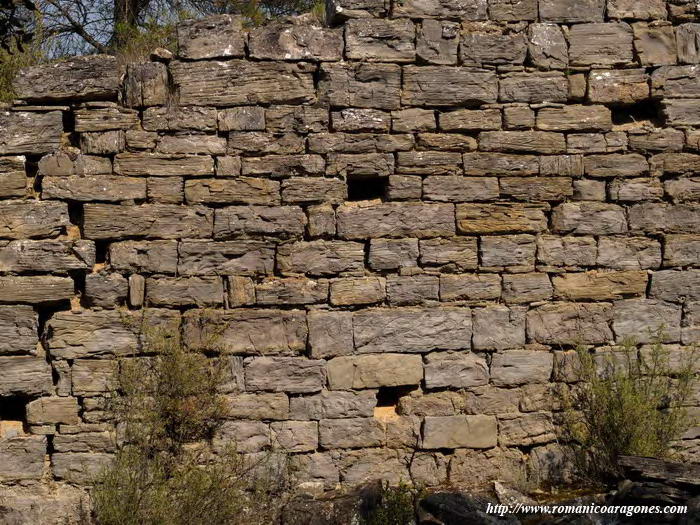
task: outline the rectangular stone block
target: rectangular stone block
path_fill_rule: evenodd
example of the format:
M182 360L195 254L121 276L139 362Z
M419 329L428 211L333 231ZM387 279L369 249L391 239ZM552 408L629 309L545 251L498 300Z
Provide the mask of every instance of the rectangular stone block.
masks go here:
M414 237L423 238L428 237L449 236L454 234L454 207L448 204L399 203L378 203L368 202L360 203L344 204L337 209L338 233L341 238L348 239L362 239L378 237Z
M345 51L347 58L354 60L390 62L413 62L415 58L415 28L412 21L405 19L356 19L348 21L345 25L345 32L346 46Z
M400 17L419 18L458 18L466 20L485 20L487 17L487 0L468 0L464 1L450 0L407 0L394 8L394 16Z
M330 275L342 272L362 270L364 263L364 244L354 242L318 240L316 241L305 241L283 244L278 247L277 265L281 274L305 273L311 275Z
M640 201L661 199L664 194L664 190L663 183L657 178L631 178L626 179L616 179L610 183L608 191L610 200L621 201Z
M499 443L503 446L528 446L539 445L555 441L557 437L556 431L552 421L552 415L548 413L532 413L524 415L503 415L498 417L499 437Z
M668 267L679 266L694 266L700 264L700 235L667 235L665 238L664 255L664 266Z
M434 175L453 174L461 174L462 170L462 157L460 153L454 152L422 151L416 152L398 152L398 171L404 174Z
M24 396L36 396L51 393L53 389L52 370L44 357L22 356L0 356L0 367L3 371L0 381L0 395L7 396L17 395Z
M478 67L489 65L522 65L526 59L527 47L523 35L515 33L508 34L502 33L496 28L487 26L484 32L478 31L482 28L477 26L473 28L466 26L466 32L463 32L460 47L460 57L464 65Z
M118 361L109 360L79 359L74 361L71 369L72 389L73 396L91 396L104 395L105 393L114 391L118 384Z
M245 382L247 391L264 391L298 393L311 393L320 391L324 386L326 379L326 362L322 360L315 360L298 357L253 357L245 359Z
M257 176L262 175L275 177L279 177L301 175L322 175L325 171L325 162L323 158L317 155L272 155L263 157L244 157L242 160L242 174Z
M196 155L166 155L159 153L120 153L115 158L114 169L115 173L128 176L200 176L213 174L213 160L210 156Z
M0 197L6 198L13 197L23 197L27 190L27 185L29 180L25 171L25 156L9 156L7 157L0 157Z
M0 479L4 482L11 482L27 480L38 480L43 477L47 450L47 436L31 435L33 436L18 436L0 441ZM11 510L5 514L10 515Z
M350 354L354 352L352 321L352 313L348 311L310 311L307 316L309 333L309 345L312 358L324 358Z
M637 271L631 270L629 271L616 271L602 272L594 271L583 273L570 273L554 276L553 282L557 298L569 300L610 300L633 296L645 295L648 280L647 272L643 270Z
M439 300L439 277L436 275L409 275L401 276L391 275L387 277L387 292L388 302L391 306L398 305L417 305Z
M567 203L561 204L553 209L552 218L553 231L564 233L606 235L627 232L627 222L624 208L611 204L586 201L587 202Z
M505 386L509 387L534 383L549 383L553 368L553 354L549 352L540 350L535 351L527 350L511 350L505 352L501 352L493 354L491 371L492 375L492 383L497 386Z
M461 109L461 110L439 113L439 119L440 129L446 131L475 131L498 130L501 128L501 113L499 109L476 110L471 110Z
M347 278L332 280L330 287L330 300L331 304L341 306L376 303L384 300L386 296L386 288L385 279L380 277L357 277L355 278Z
M214 238L220 240L243 235L266 235L279 236L285 238L302 236L307 220L302 208L294 206L279 206L275 207L261 206L229 206L229 207L217 209L215 213L214 230Z
M343 37L341 29L329 28L322 25L273 23L268 23L252 30L249 35L248 46L251 58L267 60L297 60L320 61L337 61L342 59L343 49Z
M332 449L371 447L381 446L384 443L385 437L384 429L379 420L371 418L326 419L321 420L319 424L319 429L320 445L325 448Z
M652 273L649 297L671 302L697 301L700 297L700 270L694 270L678 271L674 270L663 270Z
M504 177L500 179L500 194L515 199L530 202L555 201L562 201L574 194L572 179L567 177L540 177L534 178L512 177Z
M282 422L274 422L270 425L272 446L276 449L280 449L286 452L306 452L315 451L319 445L319 430L317 422L303 421L284 421Z
M377 270L386 270L417 266L418 252L418 239L371 239L370 244L368 263L371 268Z
M542 235L538 237L537 241L538 249L538 263L553 266L575 267L586 266L592 266L596 264L596 242L594 238L590 237L583 237Z
M146 299L149 304L159 306L185 306L194 305L202 307L222 305L224 298L224 290L223 283L220 277L164 277L160 278L147 278L146 283Z
M700 125L700 111L698 108L698 99L665 99L662 103L662 111L667 125L674 126L696 126Z
M184 188L185 198L188 203L201 204L239 204L262 205L278 205L280 201L280 183L276 181L250 177L243 177L235 179L196 179L186 180Z
M95 262L95 246L93 242L89 241L20 240L5 242L0 240L0 272L22 273L27 272L42 272L65 273L72 270L91 270Z
M372 390L354 391L329 391L325 390L320 393L309 396L299 396L290 398L290 417L294 419L310 419L314 420L323 419L361 418L373 416L375 406L377 402L377 392Z
M184 241L179 244L179 258L177 258L177 272L183 275L208 275L212 274L229 275L243 275L252 276L262 274L271 274L274 267L275 246L267 241L243 240L221 242L201 241Z
M41 195L43 199L56 199L87 202L94 201L102 201L115 202L137 200L145 200L147 196L147 184L146 180L134 177L99 175L98 176L76 177L43 177L41 186L42 190Z
M700 206L694 203L682 204L660 203L644 203L633 205L628 211L630 230L635 232L654 233L664 232L669 233L695 233L700 216Z
M456 275L444 274L440 276L440 297L442 301L462 301L498 299L501 293L501 280L499 275L495 274L466 274Z
M541 0L539 6L539 12L541 20L559 23L570 23L593 22L603 21L605 7L605 0L586 0L575 4L563 3L558 0Z
M385 353L387 354L370 354L354 356L342 356L331 359L327 362L329 387L332 390L346 390L408 385L417 385L423 380L423 364L421 356L417 355L395 354Z
M173 155L202 154L223 155L226 151L227 142L225 138L214 135L191 134L193 135L163 136L159 141L157 147L157 151L164 154ZM207 171L211 174L211 168ZM201 157L207 161L211 160Z
M547 229L547 220L544 212L549 207L540 205L509 203L500 203L496 204L457 204L456 209L456 216L458 232L465 234L486 233L499 233L520 232L537 233Z
M511 153L530 152L547 154L566 153L566 145L565 136L559 133L540 131L487 131L479 134L479 146L482 151L494 151Z
M632 28L626 23L593 23L589 24L580 24L572 26L569 35L569 53L570 63L577 66L602 65L622 65L632 62L633 54L633 37Z
M535 243L535 237L531 235L508 235L504 236L481 236L480 251L481 267L490 270L508 269L512 271L529 271L534 270L536 246Z
M42 397L30 402L26 406L26 412L27 422L31 424L77 424L81 421L78 414L79 408L77 399L72 397Z
M697 78L700 71L696 65L690 66L666 66L656 69L651 76L651 87L653 96L661 98L680 98L684 99L700 97L700 80Z
M151 308L144 312L133 311L129 313L117 310L86 310L57 312L47 322L49 333L47 340L49 353L52 357L60 359L98 358L108 356L122 357L131 355L138 350L139 341L148 343L148 331L165 334L179 334L180 316L179 312L165 309Z
M183 315L184 342L191 348L197 350L205 350L213 347L221 351L239 354L285 355L297 355L305 349L308 330L305 311L295 310L282 310L235 309L231 310L190 310ZM286 363L283 359L280 363Z
M70 299L75 295L73 278L52 276L36 275L38 276L0 276L0 303L22 303L37 304L54 303Z
M301 277L294 277L290 278L267 278L255 285L255 294L257 303L263 305L272 305L311 304L328 301L329 289L329 283L325 280L312 280Z
M522 102L526 103L557 102L567 102L569 89L567 79L561 71L560 72L513 73L501 78L499 82L499 101L504 102Z
M261 104L298 104L313 103L316 99L313 80L314 67L306 63L254 62L233 59L225 61L206 61L192 62L172 61L169 66L174 84L179 88L180 104L202 106L227 106Z
M160 273L173 274L177 271L178 251L177 241L130 241L114 242L109 245L109 259L111 267L117 270L131 272Z
M478 449L495 447L497 443L498 430L495 416L479 415L468 416L464 414L455 416L429 416L425 418L422 431L423 436L422 449L445 449L468 448Z
M453 350L470 348L472 328L471 313L470 308L396 308L394 309L371 309L358 311L353 314L353 331L356 350L360 353L389 352L421 353L433 350Z
M0 111L0 127L5 131L0 139L0 155L32 154L37 155L53 152L58 149L63 131L62 112L54 111L44 113L15 111Z
M466 175L482 176L511 175L515 176L528 175L535 175L539 174L540 168L538 158L532 155L520 155L480 152L464 153L463 158L464 171Z
M403 71L403 89L401 93L401 103L410 106L468 106L492 103L496 103L498 96L498 82L494 73L486 70L453 67L431 66L404 66Z
M544 344L600 344L608 342L612 339L613 335L608 324L612 316L612 310L609 303L571 303L561 302L540 306L529 311L527 317L528 338L532 341Z
M103 107L92 107L90 106L74 110L75 128L75 132L91 132L115 130L123 130L138 129L139 125L139 116L138 111L121 107L111 102L111 104Z
M567 68L568 64L568 45L564 33L559 25L545 22L546 23L534 23L529 25L528 32L528 52L534 66L543 70Z
M590 102L603 104L616 103L632 104L647 99L650 95L649 79L644 69L622 69L618 70L594 69L589 73L588 90L588 98Z
M618 344L631 337L637 343L646 343L663 342L667 343L681 341L681 324L682 306L652 299L628 299L621 301L617 301L613 306L613 328ZM657 337L660 332L662 337L660 342Z
M182 21L177 25L178 57L194 60L212 58L245 57L245 36L242 25L242 16L225 15L211 16L199 20L195 19Z
M226 396L227 417L237 419L270 420L284 420L290 418L290 402L288 396L284 393L238 393Z
M477 244L475 238L460 237L444 238L419 240L421 266L442 266L453 267L458 270L473 269L478 265L477 254Z
M33 308L29 306L15 305L17 306L4 306L0 307L0 355L11 354L31 354L35 353L38 342L38 317Z
M327 178L315 178L294 177L282 181L282 200L286 203L302 204L326 202L335 204L343 202L347 197L347 186L342 180Z
M649 172L649 166L647 160L643 155L633 153L631 154L591 155L584 157L585 174L590 176L597 177L632 177L644 175Z
M598 252L596 265L623 270L657 269L661 264L661 246L659 241L642 237L600 237L598 245Z
M559 108L543 108L537 112L537 128L546 131L608 131L612 129L612 122L611 111L604 106L600 105L585 106L583 105L570 105Z
M216 109L211 107L189 106L178 105L177 107L150 107L145 109L143 113L142 122L144 130L151 131L186 131L211 132L217 130L217 113ZM226 131L222 127L221 131Z
M304 153L304 138L300 135L292 133L287 133L283 135L269 133L261 131L247 131L239 132L235 131L229 133L228 144L228 153L235 155L287 155Z
M429 353L425 360L425 384L427 389L442 388L470 388L488 384L489 378L488 366L484 359L473 354L464 352L455 353L449 352Z
M322 64L320 69L321 79L319 84L320 98L335 107L375 108L389 110L399 109L400 104L401 72L400 66L393 64L374 64L370 63L344 64Z
M416 55L420 60L430 64L443 65L453 65L457 63L457 55L459 40L458 36L460 27L458 23L449 21L443 21L428 19L424 19L417 30L416 47Z
M20 239L50 237L58 235L70 224L67 205L61 202L19 201L3 201L0 205L0 238L11 239Z

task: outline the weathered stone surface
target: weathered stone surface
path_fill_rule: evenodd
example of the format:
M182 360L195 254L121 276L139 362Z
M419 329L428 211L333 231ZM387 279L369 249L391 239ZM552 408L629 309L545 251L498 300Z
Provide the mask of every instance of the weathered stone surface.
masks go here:
M117 385L118 379L117 371L118 365L117 361L106 360L78 359L74 361L71 371L72 385L72 394L78 396L87 396L102 395L107 392L113 391Z
M441 349L445 350L470 348L472 327L470 308L397 308L395 309L373 309L357 311L353 315L353 330L355 346L359 353L387 352L425 352Z
M329 287L328 281L324 280L317 281L299 277L293 277L291 278L267 278L261 282L255 285L255 294L257 303L263 305L302 304L310 304L328 301Z
M640 22L633 25L635 51L642 65L647 66L655 66L672 64L676 64L677 54L676 38L673 25L661 25L657 23L651 25L645 22Z
M668 235L665 237L664 258L664 267L683 266L694 266L700 264L700 236L696 235Z
M494 73L486 70L435 66L405 66L403 72L403 89L401 95L401 102L406 105L417 106L467 106L488 103L495 103L498 95L498 83Z
M321 391L326 380L326 362L322 360L314 360L291 357L254 357L245 359L245 379L246 389L250 391L265 391L299 393L309 393Z
M394 15L398 17L423 18L458 18L466 20L484 20L487 16L487 4L486 0L468 0L464 1L450 0L408 0L394 7Z
M347 356L335 357L327 362L329 387L333 390L343 390L373 388L385 386L418 385L423 380L423 365L421 356L417 355L395 354L385 353L387 354L370 354L355 356Z
M116 98L120 81L116 57L105 55L88 55L75 57L46 64L31 66L20 70L13 82L13 86L18 98L34 102L55 102L69 100L108 100Z
M163 136L159 141L157 147L158 152L172 155L206 153L212 155L223 155L226 151L226 138L210 135L192 134L190 135ZM211 173L212 170L213 160L206 157L199 157L206 168L207 173ZM192 172L196 172L197 168L182 167L189 168ZM199 160L196 158L192 158L188 160ZM187 159L180 161L184 164Z
M74 111L75 123L75 131L80 132L91 132L115 130L126 130L138 128L139 124L139 117L137 111L112 105L104 107L87 107L83 109L77 109Z
M551 299L553 292L553 288L548 275L543 273L523 273L525 274L503 275L503 300L507 303L529 303Z
M389 270L416 266L419 253L418 243L418 239L372 239L370 242L369 257L369 265L372 269L379 270Z
M324 173L325 167L325 163L322 157L315 155L272 155L263 157L246 157L242 159L242 174L255 176L266 175L277 177L299 175L319 175Z
M497 445L497 425L496 418L492 416L481 415L469 416L460 415L458 416L426 417L424 421L422 446L426 449L485 448L490 448Z
M463 274L461 275L441 275L440 280L440 294L441 300L446 301L477 300L496 299L500 297L501 287L501 281L499 275L489 274Z
M173 80L180 90L180 105L215 106L241 105L261 103L278 104L292 104L313 102L315 98L312 75L312 68L302 63L249 62L242 60L224 61L174 62L169 66Z
M573 267L586 266L593 266L596 262L596 243L594 238L590 237L577 237L569 236L561 237L549 235L542 235L537 238L538 252L538 262L544 264L552 266L569 266Z
M534 413L526 415L498 416L499 443L503 446L529 446L551 442L556 440L556 435L551 414L545 413Z
M0 480L7 481L37 480L41 478L44 472L45 455L47 451L47 436L22 436L0 441Z
M114 170L116 174L131 176L183 176L213 175L213 159L207 156L195 155L171 155L144 153L120 153L115 158Z
M513 177L511 178L500 178L500 194L514 198L530 202L553 201L562 201L574 194L571 178L563 177L529 178Z
M536 248L535 241L535 237L530 235L508 235L506 236L485 236L481 238L480 252L481 262L481 267L489 269L496 269L510 267L509 269L516 271L530 270L534 270Z
M35 276L0 276L0 303L23 303L36 304L53 303L71 299L74 294L74 280L68 277L63 277L39 275Z
M340 206L337 211L339 237L346 239L358 239L378 237L398 237L405 236L423 238L454 234L454 215L453 206L446 204L400 203L369 203L347 204Z
M98 176L76 177L43 177L42 182L42 197L46 199L63 199L71 201L104 201L113 202L128 201L138 199L145 199L147 195L147 185L146 180L132 177L100 175Z
M665 270L652 273L651 287L649 294L650 297L666 301L674 302L693 301L700 299L700 271L696 270L679 271L671 270Z
M376 277L359 277L355 278L345 278L332 281L330 287L330 304L342 306L364 304L370 304L383 301L386 296L386 284L384 278Z
M479 134L479 148L484 151L513 152L533 152L547 154L564 153L566 149L565 139L563 134L549 132L531 131L486 131Z
M625 233L627 229L627 222L624 209L617 205L593 202L564 203L554 208L552 215L553 230L562 233L568 233L606 235L618 233Z
M185 198L188 203L200 204L204 203L211 204L236 204L269 205L280 204L280 183L276 181L249 177L242 177L237 179L194 179L185 181Z
M86 305L107 308L113 308L122 305L129 292L129 287L128 280L118 273L99 272L86 275L84 297ZM132 276L134 280L138 277Z
M683 149L685 136L682 131L669 128L658 128L651 131L632 133L629 134L629 145L631 149L646 152L664 152L679 151Z
M223 242L199 241L187 241L180 243L177 271L181 274L188 275L206 275L211 273L226 275L246 275L271 274L274 266L274 245L266 241L238 240ZM158 255L154 252L154 260ZM168 249L173 248L169 244Z
M245 36L242 25L242 20L241 16L223 15L218 15L199 20L187 20L177 24L178 56L187 59L198 59L226 57L240 57L245 56Z
M373 418L352 418L350 419L324 419L319 422L319 429L320 445L326 448L351 448L372 447L381 445L384 440L384 430L379 421Z
M345 25L346 45L345 51L347 58L355 60L403 62L412 62L415 58L415 28L413 23L406 19L398 19L394 20L386 19L356 19L348 21Z
M419 240L420 254L420 260L422 265L433 266L442 266L453 267L457 270L472 269L477 267L477 248L476 239L472 238L458 237L452 238L443 238Z
M623 270L635 270L657 268L661 265L661 247L658 241L641 237L601 237L599 241L596 263L601 266Z
M58 149L63 131L62 114L59 110L43 113L15 111L0 111L0 128L5 130L0 139L0 155L33 154L33 155L50 153Z
M611 113L609 109L603 106L593 105L594 106L572 105L559 108L544 108L537 113L537 128L549 131L609 131L612 127L612 122Z
M487 384L489 380L488 366L485 360L470 353L463 353L442 352L427 354L425 364L425 385L427 389L440 388L469 388Z
M668 124L676 126L695 126L700 125L700 113L697 108L698 99L667 99L662 102L662 110Z
M605 0L587 0L573 5L563 4L556 0L541 0L539 7L540 20L561 23L573 23L602 21L605 7Z
M149 304L157 306L171 305L176 306L183 306L194 305L203 307L221 305L224 299L224 289L222 280L218 277L164 277L160 278L149 278L146 282L146 298Z
M269 448L271 444L270 437L270 428L267 423L256 421L227 421L221 427L218 433L214 438L213 443L214 449L224 449L224 447L234 445L239 452L246 453L255 453Z
M416 56L420 59L430 64L443 65L453 65L457 63L457 53L459 41L459 24L454 22L429 19L424 19L417 31L416 44Z
M638 343L648 343L658 341L657 336L660 332L663 336L662 342L676 342L680 340L681 334L681 306L652 299L629 299L613 303L613 329L618 343L628 338L632 338Z
M38 163L39 174L47 176L67 176L76 175L80 176L93 175L110 175L112 172L112 164L108 158L80 154L74 151L65 152L61 151L42 157Z
M650 91L647 74L644 69L601 70L593 69L589 75L588 99L594 103L624 103L629 104L641 101L649 97Z
M255 29L250 32L248 43L249 53L252 58L266 60L301 60L324 61L336 61L342 59L343 45L342 31L317 25L271 23Z
M190 310L183 317L184 342L191 348L201 350L207 349L213 346L223 351L241 354L286 355L296 355L305 349L308 330L305 311L293 310L232 309L234 310ZM262 361L261 366L265 365L266 361ZM288 362L283 359L279 363ZM296 361L288 361L293 365Z
M311 275L328 275L348 271L356 271L362 269L364 262L364 248L362 244L354 242L317 240L319 241L302 241L280 245L278 249L277 263L280 271L284 274L305 273Z
M632 179L617 179L611 182L609 186L609 196L610 200L619 201L640 201L661 199L664 194L664 190L662 182L656 178L634 178Z
M558 69L565 68L568 64L568 46L564 34L558 25L550 23L533 23L528 29L528 51L534 65L543 69Z
M568 98L568 82L563 73L555 72L544 72L540 73L514 73L501 78L499 84L499 98L501 102L524 102L528 103L555 102L566 102Z
M460 57L464 65L478 67L488 65L523 64L527 53L524 35L515 33L502 33L498 26L484 25L465 25L465 30L462 35L460 46Z
M279 420L284 420L290 418L290 403L286 394L282 393L258 393L254 394L246 393L238 393L226 397L227 417L238 419Z
M607 9L608 16L612 18L655 19L665 19L667 15L666 3L662 0L608 0Z
M494 354L492 359L491 372L492 384L499 386L514 386L533 383L545 383L549 381L553 365L553 355L545 351L512 350Z
M651 77L652 94L660 97L683 98L697 98L700 94L700 83L698 80L698 66L666 66L656 69Z
M434 275L407 275L405 276L389 276L387 279L387 296L389 305L418 305L433 301L437 301L439 297L439 277Z
M401 68L394 64L381 64L361 63L359 64L322 64L321 69L321 80L319 86L322 99L327 101L331 106L388 109L388 110L399 109L401 78Z
M417 136L417 145L422 149L430 150L432 149L440 151L474 151L477 147L477 142L475 138L458 134L446 133L422 133Z
M527 317L527 324L528 336L532 341L545 344L577 344L581 342L588 344L604 343L610 341L613 336L608 323L612 315L612 310L609 304L603 303L568 303L562 302L543 305L529 311Z
M167 106L165 107L151 107L144 110L142 121L143 129L150 131L191 131L208 132L217 130L217 113L215 109L210 107L188 106L181 106L173 107ZM225 132L225 126L220 129Z
M269 207L265 206L231 206L216 210L214 225L214 238L222 240L243 235L271 235L285 238L294 237L300 237L303 233L306 222L306 217L301 208L294 206Z
M318 448L319 442L319 430L317 422L299 421L285 421L281 422L273 422L270 427L272 444L273 448L280 448L288 452L303 452L314 451Z
M167 103L169 95L168 88L168 74L166 65L158 62L149 62L140 64L128 64L126 68L126 76L124 80L125 96L125 105L129 107L143 107L148 106L163 105Z
M122 237L139 237L171 239L185 237L206 237L211 236L213 228L213 211L199 206L182 207L177 205L159 204L147 204L136 206L125 206L102 204L86 204L84 208L84 225L85 237L93 239L112 239Z
M472 153L464 153L463 158L464 170L466 175L484 176L507 175L521 176L522 175L534 175L539 174L540 169L538 158L532 155L517 155L481 152L476 152Z
M440 130L448 131L474 131L497 130L501 128L501 112L494 109L492 110L459 110L441 113L439 115Z
M15 306L4 306L0 307L0 355L13 354L34 354L38 343L38 316L30 306L13 305Z
M618 65L630 63L633 57L633 34L632 29L627 23L593 23L589 24L580 24L572 26L569 35L569 53L570 63L577 66L598 65Z
M4 198L15 197L23 197L27 190L28 177L25 172L25 156L10 156L8 157L0 157L0 197Z
M500 350L521 347L525 344L525 308L496 305L474 310L473 343L475 350Z
M356 418L372 417L376 403L376 391L371 390L353 391L325 391L309 396L299 396L290 398L290 419L310 419L314 420L323 419Z
M463 234L488 233L529 232L537 233L546 229L546 218L544 214L545 207L538 205L508 203L498 204L457 204L456 209L457 228L459 232Z
M595 271L583 273L569 273L553 277L553 282L556 297L570 300L606 300L617 299L628 296L637 296L645 294L648 280L647 271L619 271L601 272Z
M331 119L334 130L342 132L388 132L391 124L391 114L387 112L375 109L361 108L349 108L331 112Z
M0 395L6 396L15 395L33 396L52 393L53 383L51 373L51 368L44 357L18 356L0 356L0 366L4 372L0 380Z
M0 271L18 273L43 271L44 272L65 273L72 270L86 270L91 269L95 263L95 244L90 241L17 240L8 242L0 241Z
M26 406L26 412L27 422L31 424L77 424L81 421L78 412L79 408L77 399L70 397L42 397L34 401L29 402Z
M695 64L700 63L700 46L698 40L698 35L700 32L700 25L696 23L687 23L676 26L676 32L678 60L681 64Z
M177 269L177 243L173 241L127 241L111 243L109 247L109 258L111 266L118 270L135 272L162 273L174 274Z
M352 322L352 312L311 311L308 315L309 345L312 357L317 358L332 357L354 353L354 348Z
M679 204L675 205L666 203L641 203L631 207L628 212L629 218L630 230L635 232L656 233L660 232L675 233L695 233L699 215L700 217L700 208L695 204Z

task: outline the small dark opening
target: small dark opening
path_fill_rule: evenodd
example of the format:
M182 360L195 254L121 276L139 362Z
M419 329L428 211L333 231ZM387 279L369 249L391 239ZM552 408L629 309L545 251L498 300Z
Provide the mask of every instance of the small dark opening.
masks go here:
M95 260L96 264L102 264L106 263L107 259L107 255L109 246L109 241L95 241L95 249L96 251L95 256Z
M20 396L11 396L9 397L0 397L0 421L25 421L26 417L26 405L30 399Z
M388 182L388 177L371 177L353 176L349 175L347 179L348 193L348 201L360 201L365 200L380 199L385 196L386 189Z
M416 386L395 386L393 387L380 387L377 394L377 407L395 407L398 405L400 398L409 394Z
M611 108L613 125L618 125L631 124L645 122L651 122L660 126L662 118L659 104L653 100L646 100L634 104L614 107Z

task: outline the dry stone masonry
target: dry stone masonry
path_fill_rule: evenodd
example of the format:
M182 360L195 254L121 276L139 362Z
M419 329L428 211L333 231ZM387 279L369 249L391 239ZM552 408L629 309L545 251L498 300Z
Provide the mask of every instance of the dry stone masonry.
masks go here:
M231 373L223 390L232 409L215 446L236 440L241 452L285 451L302 482L318 487L359 484L376 478L470 485L534 475L543 480L561 477L561 454L555 442L561 395L576 382L573 347L578 341L605 349L631 335L648 345L651 331L663 325L668 350L678 359L700 338L700 9L689 0L328 0L328 27L304 17L247 30L234 15L187 22L178 27L179 52L174 59L118 67L115 58L91 55L27 69L16 78L17 102L0 110L0 488L10 511L34 524L43 505L66 516L114 451L113 430L106 421L105 403L120 360L137 348L140 335L123 319L146 314L148 323L178 333L191 349L224 352ZM696 427L678 446L689 461L700 459L700 433ZM691 410L700 414L700 394Z

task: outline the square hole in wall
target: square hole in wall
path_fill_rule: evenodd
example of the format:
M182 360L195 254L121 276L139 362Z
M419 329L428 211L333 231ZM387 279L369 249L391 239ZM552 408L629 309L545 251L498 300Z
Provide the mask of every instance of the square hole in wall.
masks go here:
M374 177L351 175L347 175L348 201L358 201L378 199L384 198L388 184L388 177Z
M380 387L377 394L377 402L374 411L374 417L381 420L391 420L398 417L397 407L401 398L407 395L417 387L414 386L394 386L390 387Z
M626 125L632 127L650 122L656 125L661 125L661 112L658 102L650 99L631 104L611 107L612 119L614 125L619 126Z
M6 397L0 397L0 438L8 438L23 435L25 431L26 413L26 406L29 399L19 396L10 396Z

